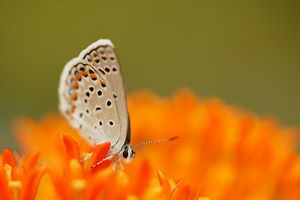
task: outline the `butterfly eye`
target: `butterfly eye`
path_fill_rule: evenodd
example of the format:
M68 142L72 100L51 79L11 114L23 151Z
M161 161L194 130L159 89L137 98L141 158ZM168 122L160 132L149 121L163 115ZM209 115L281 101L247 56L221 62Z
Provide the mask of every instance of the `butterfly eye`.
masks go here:
M128 149L125 149L123 152L123 158L127 159L128 155Z
M122 157L124 158L125 162L129 163L134 157L135 156L135 152L132 150L131 146L127 145L126 145L122 153Z

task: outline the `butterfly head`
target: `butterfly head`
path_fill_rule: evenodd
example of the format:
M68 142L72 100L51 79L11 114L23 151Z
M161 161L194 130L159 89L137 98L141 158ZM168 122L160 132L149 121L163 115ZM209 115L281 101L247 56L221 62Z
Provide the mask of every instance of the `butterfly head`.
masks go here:
M124 145L121 151L120 152L120 157L122 157L126 163L128 163L132 161L135 156L135 152L130 145Z

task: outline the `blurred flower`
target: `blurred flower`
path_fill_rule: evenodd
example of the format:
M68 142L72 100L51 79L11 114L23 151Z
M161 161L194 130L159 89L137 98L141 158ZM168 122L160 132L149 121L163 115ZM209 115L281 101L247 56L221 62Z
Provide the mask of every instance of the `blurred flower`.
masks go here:
M19 199L24 200L29 200L34 199L41 179L45 171L45 167L39 167L37 164L39 158L39 154L37 152L31 153L21 158L19 165L16 164L16 159L12 152L8 149L5 149L1 155L0 164L0 199L7 200Z
M76 130L70 128L67 123L60 117L52 115L46 117L44 122L36 123L30 119L24 119L17 123L18 137L22 145L26 151L31 151L36 148L42 149L41 158L42 162L48 165L48 176L41 184L41 189L38 195L38 199L43 199L50 196L55 199L62 199L66 200L77 199L93 200L94 199L171 199L178 200L185 196L188 199L201 199L206 200L206 198L200 198L199 193L194 189L183 181L177 181L166 179L162 173L156 174L157 170L153 168L147 159L143 158L135 161L126 167L124 171L113 172L109 166L110 161L104 162L96 168L91 168L92 165L106 157L110 147L110 143L105 143L92 148L78 136ZM92 158L84 162L80 162L82 155L91 151L94 153ZM49 133L51 136L47 137Z
M137 156L133 162L125 166L125 171L113 173L106 162L97 169L90 169L91 163L105 157L109 148L109 144L103 144L96 147L96 156L88 163L79 163L79 157L92 149L78 136L77 131L70 127L64 119L56 115L46 115L39 123L27 118L16 123L16 133L18 140L25 151L31 152L36 149L40 150L41 163L46 164L49 170L42 180L37 198L42 199L50 196L57 199L188 199L206 199L201 197L206 196L212 199L300 199L300 158L296 151L297 146L295 130L279 126L273 118L259 117L236 108L226 105L218 99L203 100L199 99L189 91L181 91L172 98L162 99L150 93L137 93L130 96L128 101L132 127L132 144L145 140L179 136L178 140L168 143L144 146L136 150Z

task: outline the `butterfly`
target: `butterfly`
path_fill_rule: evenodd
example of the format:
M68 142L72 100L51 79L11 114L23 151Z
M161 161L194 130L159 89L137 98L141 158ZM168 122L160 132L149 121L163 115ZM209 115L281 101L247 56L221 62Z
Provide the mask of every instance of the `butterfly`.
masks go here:
M59 108L62 114L74 128L78 129L81 136L87 140L92 145L97 145L106 142L110 142L111 146L107 157L91 167L95 167L105 160L115 159L114 169L121 157L125 162L129 162L135 157L135 152L130 144L131 137L130 124L130 120L127 107L126 93L124 88L122 72L120 66L114 47L111 41L107 39L100 39L83 50L78 57L74 58L65 65L60 79L59 90ZM165 139L142 142L135 146L151 143L163 142L174 138ZM82 160L88 159L93 154L91 153Z

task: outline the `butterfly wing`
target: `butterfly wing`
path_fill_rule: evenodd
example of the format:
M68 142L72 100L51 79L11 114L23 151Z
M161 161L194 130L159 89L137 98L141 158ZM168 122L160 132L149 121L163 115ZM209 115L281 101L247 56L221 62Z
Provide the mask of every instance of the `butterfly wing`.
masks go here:
M80 53L79 58L83 59L87 63L95 67L96 70L101 74L103 74L106 79L110 84L113 91L113 96L117 107L118 113L120 117L121 133L120 138L120 144L118 144L123 146L124 142L129 143L130 141L130 128L128 112L127 105L127 98L124 86L122 71L120 65L117 55L115 51L114 46L110 40L100 39L88 47Z
M107 141L111 142L112 149L116 151L120 150L126 141L127 134L127 130L129 126L126 98L120 67L112 43L108 40L99 40L80 53L79 57L72 60L66 65L61 77L59 93L60 99L60 109L64 115L71 123L75 128L79 129L80 133L92 144L98 144Z

